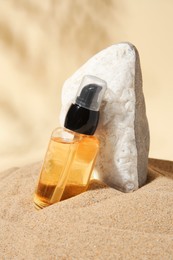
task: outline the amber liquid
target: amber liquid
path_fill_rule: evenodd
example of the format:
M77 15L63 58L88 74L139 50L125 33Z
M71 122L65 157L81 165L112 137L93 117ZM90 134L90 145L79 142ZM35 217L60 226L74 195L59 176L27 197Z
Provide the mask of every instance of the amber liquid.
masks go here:
M36 208L42 208L64 199L70 198L83 192L87 189L89 182L90 178L94 165L99 146L98 141L94 136L80 136L80 139L76 137L75 141L68 142L62 138L56 137L52 137L50 142L44 163L41 172L39 181L38 186L35 193L34 201Z
M62 196L62 200L65 199L72 197L81 193L87 190L89 183L90 178L94 167L95 162L99 147L99 143L96 137L92 136L84 136L81 141L80 141L73 161L70 170L65 189Z

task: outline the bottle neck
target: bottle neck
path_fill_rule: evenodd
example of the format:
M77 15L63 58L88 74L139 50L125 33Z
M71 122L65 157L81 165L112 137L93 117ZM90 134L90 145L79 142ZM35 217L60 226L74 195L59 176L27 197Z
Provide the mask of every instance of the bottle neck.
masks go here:
M95 111L87 109L76 104L72 104L69 109L66 116L64 124L64 127L75 132L82 134L88 135L92 135L94 134L98 124L99 118L99 111Z

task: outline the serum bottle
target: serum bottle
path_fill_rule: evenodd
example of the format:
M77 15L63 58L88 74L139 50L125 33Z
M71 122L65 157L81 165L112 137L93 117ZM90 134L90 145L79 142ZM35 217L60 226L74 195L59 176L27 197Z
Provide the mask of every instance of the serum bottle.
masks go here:
M87 75L83 78L74 103L72 103L66 115L64 124L64 128L58 127L53 131L45 158L41 171L39 181L34 196L34 204L37 209L43 208L57 202L74 196L86 191L88 186L99 148L99 140L93 135L97 127L99 119L99 110L102 99L106 89L106 82L94 76Z

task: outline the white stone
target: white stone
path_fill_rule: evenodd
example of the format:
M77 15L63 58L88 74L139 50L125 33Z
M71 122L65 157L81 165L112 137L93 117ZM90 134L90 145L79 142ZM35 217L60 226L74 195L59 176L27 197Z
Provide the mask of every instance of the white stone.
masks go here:
M129 192L137 189L145 183L147 175L147 170L149 146L149 131L145 108L145 103L142 88L142 82L139 58L136 48L131 43L120 43L109 47L98 53L90 59L69 78L65 83L62 90L62 107L60 115L60 123L63 126L65 116L70 105L74 100L83 75L94 75L106 81L108 87L100 111L100 118L98 127L96 131L96 135L100 141L100 149L95 168L99 179L112 187L116 188L125 192Z

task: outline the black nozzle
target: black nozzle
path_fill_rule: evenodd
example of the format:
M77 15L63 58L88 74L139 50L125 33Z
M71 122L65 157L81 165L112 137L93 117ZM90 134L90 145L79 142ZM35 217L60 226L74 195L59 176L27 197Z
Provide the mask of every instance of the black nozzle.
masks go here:
M88 109L92 109L93 105L94 107L98 107L98 100L99 94L102 89L102 87L96 84L89 84L84 87L83 88L79 96L77 96L76 100L76 104L77 104Z

